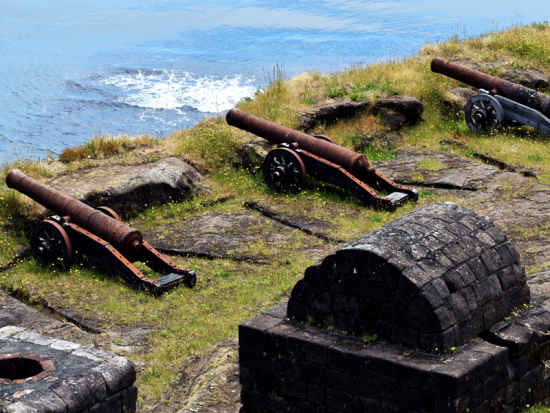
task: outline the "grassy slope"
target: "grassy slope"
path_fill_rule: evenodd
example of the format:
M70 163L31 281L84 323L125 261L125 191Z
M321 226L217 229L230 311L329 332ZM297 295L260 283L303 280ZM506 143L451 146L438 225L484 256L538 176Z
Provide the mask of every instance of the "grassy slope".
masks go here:
M0 288L15 292L34 303L39 298L71 308L83 317L91 319L106 329L120 331L141 327L152 329L151 338L130 357L140 364L138 379L141 407L149 405L165 391L180 373L180 366L194 354L199 354L216 342L236 335L238 324L275 304L286 296L311 262L293 255L289 246L290 262L267 267L220 259L212 261L191 257L173 257L180 264L195 268L201 281L194 289L179 288L159 299L134 291L87 260L81 258L68 274L37 267L32 259L24 259L0 275ZM499 61L511 69L520 67L536 69L550 75L550 27L545 23L487 35L480 39L452 39L444 43L425 46L418 55L363 67L353 67L338 73L302 73L290 80L284 78L281 68L275 67L269 85L252 100L241 102L238 107L255 115L292 128L297 128L300 113L327 99L348 96L353 99L399 93L416 97L425 104L424 122L400 129L404 137L400 145L421 145L430 150L439 149L442 139L458 139L466 144L467 149L457 149L462 155L470 156L472 151L480 152L512 164L541 169L539 182L550 183L550 155L548 139L532 129L521 128L487 137L472 135L462 119L441 118L441 101L458 82L432 73L428 65L434 56L485 63ZM70 169L93 166L96 158L117 159L116 162L131 163L135 147L140 145L165 146L165 150L188 160L206 176L213 189L211 194L191 201L152 206L129 223L141 229L214 210L229 213L241 210L243 201L252 200L278 205L283 211L299 211L336 224L331 234L335 238L350 240L365 232L381 226L418 206L451 199L424 192L417 205L408 205L393 214L365 209L353 198L334 188L313 181L299 196L274 194L267 189L257 169L252 171L235 168L235 149L239 146L241 131L227 126L223 118L206 120L192 129L177 131L161 143L147 136L136 139L97 137L82 148L66 151L62 157L72 163L49 162L37 164L23 159L3 167L2 178L13 165L39 179ZM0 222L4 226L0 236L0 264L10 261L17 246L28 243L29 229L24 222L37 211L37 207L0 183ZM370 115L322 128L323 132L350 149L357 137L382 131L380 120ZM391 152L376 146L368 149L369 159L391 157ZM298 246L302 241L298 235L293 242ZM119 152L118 157L108 158L111 152ZM252 245L251 249L263 249L263 245Z

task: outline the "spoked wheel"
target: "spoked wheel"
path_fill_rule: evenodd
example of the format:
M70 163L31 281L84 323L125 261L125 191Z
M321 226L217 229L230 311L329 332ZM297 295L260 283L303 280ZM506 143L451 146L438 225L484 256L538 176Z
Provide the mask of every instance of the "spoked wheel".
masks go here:
M306 185L306 172L305 167L299 155L287 148L278 148L268 153L263 164L263 175L268 187L278 192L287 193L286 192L297 193Z
M475 132L482 132L488 134L494 131L500 127L504 121L504 112L499 102L491 95L480 94L473 97L467 103L465 110L465 114L466 122L470 129Z
M318 139L326 141L332 143L336 145L338 145L331 137L324 135L315 135L314 137Z
M120 222L122 222L122 220L118 214L112 209L108 207L104 206L100 206L96 209L99 210L108 216Z
M38 263L45 267L54 267L61 270L68 270L72 264L73 253L71 244L68 236L64 229L57 223L49 220L45 220L37 224L33 229L30 240L31 244L31 249L33 256Z

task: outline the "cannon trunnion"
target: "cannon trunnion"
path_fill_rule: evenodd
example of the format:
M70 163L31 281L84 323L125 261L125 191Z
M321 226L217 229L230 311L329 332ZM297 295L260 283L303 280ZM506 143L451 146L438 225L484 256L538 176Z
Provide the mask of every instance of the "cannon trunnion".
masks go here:
M305 186L308 175L346 190L368 206L391 210L395 210L397 206L409 200L418 200L418 192L414 189L397 184L371 167L366 157L338 145L330 137L322 135L312 136L259 118L235 108L227 112L226 119L228 124L250 132L275 144L279 147L269 152L264 161L262 171L267 185L278 192L288 192L297 193ZM389 195L380 196L374 188Z
M476 71L437 57L431 61L431 71L442 74L453 78L474 87L478 88L478 95L470 99L465 108L465 115L466 123L472 131L477 132L491 133L506 122L515 123L531 126L550 137L550 96L508 81Z
M175 286L182 284L193 286L196 282L196 273L192 270L178 266L160 253L144 240L141 232L124 224L116 212L106 207L93 208L27 176L18 169L12 169L5 178L7 186L17 190L57 214L37 224L33 229L30 240L32 254L36 261L43 266L67 270L72 266L74 252L79 251L94 260L102 264L119 275L126 283L135 288L148 290L155 294L160 294ZM141 261L154 271L164 275L156 280L145 276L131 263Z

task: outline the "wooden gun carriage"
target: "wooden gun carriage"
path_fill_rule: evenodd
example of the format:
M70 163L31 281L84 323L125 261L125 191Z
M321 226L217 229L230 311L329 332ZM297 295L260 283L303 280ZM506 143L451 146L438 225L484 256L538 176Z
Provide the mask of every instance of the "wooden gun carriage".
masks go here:
M488 75L445 60L436 56L431 63L431 71L445 75L474 87L478 88L478 94L469 100L465 109L465 115L466 123L472 131L490 133L498 128L506 122L523 124L531 126L550 137L550 96L494 76Z
M196 275L193 270L180 267L157 251L143 239L141 232L123 223L119 216L112 209L105 207L93 208L77 200L26 175L18 169L12 169L5 178L7 186L17 190L57 214L39 223L33 228L30 239L32 255L41 266L53 266L65 271L71 267L73 259L73 251L79 251L119 275L126 283L135 288L148 290L155 294L160 294L173 287L182 284L193 286L196 282ZM154 271L164 275L156 280L146 277L131 263L141 261Z
M395 210L397 206L409 200L418 200L417 190L397 184L371 167L366 157L338 145L329 137L322 135L313 136L258 118L236 108L227 113L226 120L229 125L245 130L263 138L279 147L269 152L264 161L262 170L265 181L269 187L279 192L290 192L297 193L305 186L307 174L315 178L337 186L349 192L366 205L389 210ZM388 194L383 196L378 194L375 188Z

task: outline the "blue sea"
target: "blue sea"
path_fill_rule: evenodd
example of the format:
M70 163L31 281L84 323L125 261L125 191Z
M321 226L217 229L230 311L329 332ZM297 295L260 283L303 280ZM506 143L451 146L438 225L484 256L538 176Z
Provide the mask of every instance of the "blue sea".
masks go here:
M514 0L459 1L437 0L355 0L245 0L237 2L212 0L163 1L157 0L0 0L0 162L18 156L45 157L50 149L56 156L66 147L80 145L94 134L147 133L162 137L177 129L192 126L205 117L224 112L265 84L274 65L284 66L285 74L291 76L303 70L335 71L353 64L362 64L416 53L425 42L434 42L454 36L475 36L493 29L502 29L515 24L550 21L550 0L532 0L521 2Z

